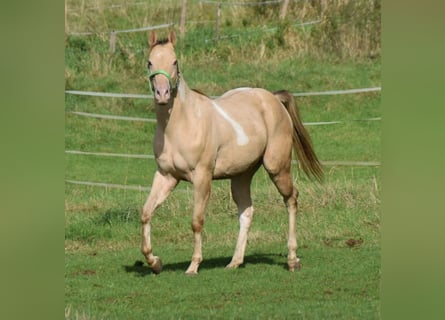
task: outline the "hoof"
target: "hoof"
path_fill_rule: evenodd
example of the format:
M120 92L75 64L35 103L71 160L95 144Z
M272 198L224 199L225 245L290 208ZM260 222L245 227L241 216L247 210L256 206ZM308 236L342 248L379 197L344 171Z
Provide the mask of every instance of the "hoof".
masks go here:
M185 273L185 274L190 276L194 276L198 275L199 263L194 261L192 261L190 265L187 269Z
M293 271L297 270L301 269L301 265L302 266L299 259L297 257L296 260L290 261L288 261L288 267L290 272L295 272Z
M150 266L153 272L153 273L157 274L161 273L162 269L163 268L161 259L158 257L154 257L154 261Z
M240 265L241 264L234 263L230 263L224 268L229 269L235 269L239 267Z

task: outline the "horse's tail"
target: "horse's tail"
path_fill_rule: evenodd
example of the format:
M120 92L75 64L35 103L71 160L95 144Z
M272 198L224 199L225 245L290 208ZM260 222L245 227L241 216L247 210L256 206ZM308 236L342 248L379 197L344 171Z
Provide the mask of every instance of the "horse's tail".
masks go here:
M302 169L309 178L313 177L322 182L323 174L323 168L314 151L311 139L308 132L302 123L296 103L292 94L284 90L274 92L274 94L283 104L291 117L293 125L293 147L299 163Z

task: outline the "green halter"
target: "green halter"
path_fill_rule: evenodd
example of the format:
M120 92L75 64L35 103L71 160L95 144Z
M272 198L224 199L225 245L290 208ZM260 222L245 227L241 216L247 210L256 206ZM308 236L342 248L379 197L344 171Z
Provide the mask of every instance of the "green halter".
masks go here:
M169 73L163 70L158 70L148 74L148 77L150 81L150 89L153 90L153 87L152 80L156 75L161 74L167 77L170 86L172 90L177 88L179 84L179 79L180 75L179 70L179 65L178 67L178 76L175 83L173 83L173 80Z

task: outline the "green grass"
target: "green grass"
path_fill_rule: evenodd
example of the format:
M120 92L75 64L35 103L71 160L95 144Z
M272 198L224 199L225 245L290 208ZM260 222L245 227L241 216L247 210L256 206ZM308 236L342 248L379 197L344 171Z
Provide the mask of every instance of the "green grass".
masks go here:
M99 317L106 319L144 319L149 318L172 319L199 319L203 318L232 319L287 319L293 317L300 319L378 319L378 268L379 254L374 250L367 248L356 249L327 247L317 249L303 248L300 253L302 257L307 257L303 269L294 275L283 269L284 250L278 246L269 245L256 252L247 255L245 268L230 271L222 268L229 258L229 253L217 247L202 264L199 277L186 277L182 273L187 264L183 262L188 253L183 250L167 248L165 254L174 258L166 264L163 273L158 276L152 276L146 268L132 263L136 254L135 250L92 252L85 254L90 262L86 265L83 257L67 255L71 262L67 265L67 285L66 294L74 297L67 306L70 318L76 318L76 312L87 318ZM81 311L74 311L77 305L88 306ZM357 261L361 261L360 266L354 266Z
M287 214L281 198L262 168L252 182L252 194L255 210L244 265L235 270L223 269L231 260L239 227L236 207L231 198L229 181L214 181L203 234L203 260L198 277L184 276L192 254L191 216L193 207L192 185L182 182L157 211L152 223L154 253L160 256L164 264L164 271L156 277L147 267L140 252L140 211L148 193L143 191L65 184L65 319L290 319L380 319L379 303L380 265L380 212L381 186L380 167L327 166L324 184L311 182L293 165L293 175L300 194L297 222L298 254L304 267L293 274L286 270ZM281 23L276 18L277 8L247 8L223 6L221 34L238 36L222 39L218 45L212 42L214 23L196 23L192 21L214 19L214 7L189 0L187 34L178 41L179 64L188 84L211 95L219 95L231 88L242 86L259 86L271 90L286 89L292 92L320 91L380 86L379 35L376 28L379 1L373 2L377 9L372 11L366 2L346 2L342 5L332 3L321 24L303 28L290 27L293 22L313 20L320 17L320 8L310 6L310 2L292 2L288 20ZM110 31L159 24L179 18L180 6L178 1L154 1L135 6L130 5L117 9L106 9L114 1L98 0L91 2L70 0L67 7L78 10L67 14L66 61L65 77L66 89L147 94L145 45L147 33L118 34L116 54L108 54L108 32L86 37L68 35L75 31ZM356 121L381 116L379 92L349 95L301 97L296 98L304 122L342 121L336 125L308 126L319 159L329 161L380 161L381 139L381 121ZM94 119L68 113L74 111L148 118L154 118L152 101L143 99L125 99L75 96L66 94L65 150L135 154L151 154L155 123ZM149 187L156 167L154 160L66 154L66 179ZM86 10L90 6L99 6L101 10ZM277 26L275 32L264 31Z
M304 267L293 274L286 270L286 254L287 214L278 194L262 170L257 174L252 185L254 203L256 210L247 248L245 264L239 270L227 270L223 267L229 262L234 249L238 228L236 209L230 198L227 181L215 182L206 218L203 247L204 257L199 276L191 279L184 274L192 252L192 233L190 229L190 217L193 204L190 185L183 183L178 188L157 212L152 222L154 251L164 260L164 271L158 276L153 275L146 265L141 266L139 212L146 195L144 192L67 185L66 238L66 307L71 311L69 319L75 319L77 314L84 315L86 319L119 319L126 318L139 319L158 317L162 319L195 318L270 318L283 319L295 316L305 318L376 319L379 313L380 249L379 184L379 170L374 168L345 168L333 167L328 173L327 181L322 186L302 180L298 185L301 191L299 214L297 219L299 247L298 253ZM364 242L352 248L346 243L351 239Z

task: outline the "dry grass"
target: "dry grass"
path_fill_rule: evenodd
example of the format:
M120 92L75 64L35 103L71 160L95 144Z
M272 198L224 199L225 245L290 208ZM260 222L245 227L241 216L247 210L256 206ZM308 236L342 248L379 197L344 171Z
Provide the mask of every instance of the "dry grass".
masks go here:
M322 7L318 1L294 1L290 4L286 21L278 20L279 5L246 7L240 6L222 6L220 31L222 37L227 36L247 40L242 47L252 44L254 48L258 48L257 38L263 38L264 45L272 50L279 49L299 55L331 55L343 58L372 57L380 55L380 24L381 0L361 1L345 0L341 1L328 1L326 9ZM107 43L112 30L140 28L149 25L169 23L179 23L181 5L179 1L165 1L145 3L138 1L128 1L117 7L115 2L110 0L97 0L92 3L71 0L67 2L67 17L65 31L68 38L72 32L93 32L100 41ZM208 40L213 40L214 32L215 6L194 1L188 3L187 14L187 41L200 42L204 39L190 39L188 35L206 29ZM118 46L124 49L129 42L119 43L120 39L145 39L144 32L118 35ZM314 25L300 26L299 24L311 21L320 21ZM202 24L196 24L195 21L206 21ZM245 58L253 56L247 52Z
M77 310L72 310L72 306L71 305L67 305L69 306L65 307L65 320L95 320L104 319L102 318L98 318L94 316L87 315L86 312L83 311L81 312Z
M379 244L380 224L380 184L377 171L370 175L361 178L353 177L354 174L360 174L360 170L338 169L330 173L322 185L302 180L296 184L300 191L298 224L298 237L302 244L322 245L325 239L340 239L345 241L351 238L363 238L375 245ZM126 247L139 247L139 212L147 194L133 191L123 197L125 191L117 190L99 192L95 191L95 197L89 197L91 188L73 187L67 199L66 212L67 234L68 238L65 243L67 252L87 251L94 247L103 250L120 250ZM250 245L262 245L268 243L285 243L287 235L287 213L281 197L264 172L260 170L252 185L252 191L255 213L249 239ZM153 220L154 236L158 243L187 248L193 241L190 225L193 202L192 193L189 184L183 183L183 188L176 190L158 210ZM215 181L213 185L211 197L206 215L204 234L205 247L215 248L234 245L238 230L237 208L231 199L229 181Z

